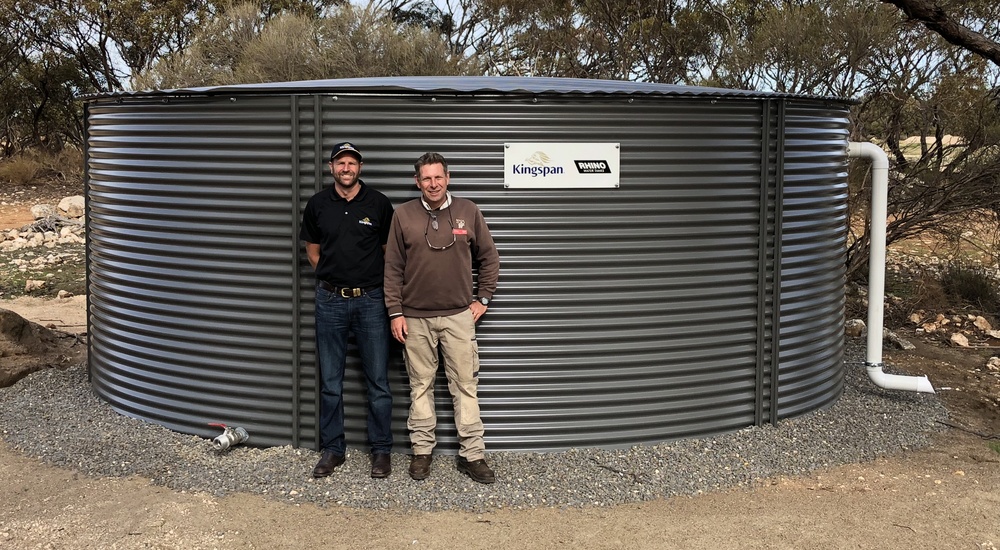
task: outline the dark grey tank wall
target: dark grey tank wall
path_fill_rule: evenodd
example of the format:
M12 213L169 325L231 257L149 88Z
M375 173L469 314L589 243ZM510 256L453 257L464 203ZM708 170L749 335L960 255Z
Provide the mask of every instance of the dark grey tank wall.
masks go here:
M842 390L847 108L814 100L681 97L502 96L341 94L317 95L98 99L87 105L91 376L97 392L118 410L183 432L214 436L209 421L245 426L256 444L316 446L316 393L311 272L297 237L300 212L311 195L329 180L325 163L333 142L353 139L366 154L362 178L399 204L417 196L411 164L423 151L441 151L451 162L453 193L476 200L486 215L501 253L501 283L494 302L479 329L482 368L480 394L489 450L551 450L593 446L622 446L706 435L803 414L833 404ZM620 142L621 184L619 189L504 190L503 143L512 141ZM365 448L363 386L353 353L345 388L349 446ZM393 348L392 378L397 449L406 449L407 389L398 348ZM437 386L439 450L457 449L444 377Z

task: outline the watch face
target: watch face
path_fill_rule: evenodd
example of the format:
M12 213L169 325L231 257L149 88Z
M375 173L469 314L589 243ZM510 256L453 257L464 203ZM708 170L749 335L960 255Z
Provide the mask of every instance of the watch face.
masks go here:
M484 305L489 305L490 301L488 298L482 297L479 300L480 303Z

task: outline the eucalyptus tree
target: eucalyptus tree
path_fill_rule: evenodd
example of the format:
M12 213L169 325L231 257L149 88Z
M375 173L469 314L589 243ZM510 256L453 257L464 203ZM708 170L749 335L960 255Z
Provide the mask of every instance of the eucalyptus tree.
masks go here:
M463 57L451 55L439 34L422 26L395 21L387 11L370 7L363 8L347 4L326 9L319 14L287 13L268 19L251 4L237 4L220 13L193 36L191 46L182 52L164 57L135 78L139 88L169 88L226 84L372 76L465 74L470 70Z
M144 66L163 49L181 48L185 45L186 23L190 23L192 6L185 0L142 1L136 0L6 0L8 4L13 31L20 36L28 55L40 55L46 52L53 52L73 59L92 88L101 91L120 90L127 84L131 72Z
M159 57L182 51L188 47L195 32L204 24L232 4L231 0L3 0L10 27L29 55L52 52L74 59L90 86L99 91L116 91L128 87L131 76L149 68ZM288 12L317 14L329 6L346 2L346 0L260 0L252 3L262 18L269 19Z
M947 2L924 0L881 0L896 6L910 18L919 22L951 43L978 54L1000 67L1000 42L997 37L1000 32L996 10L1000 9L993 0L985 2L981 0L954 0Z
M162 57L185 51L199 28L230 4L231 0L0 0L0 28L5 29L0 45L0 61L3 65L0 80L0 103L6 123L3 132L5 155L32 146L56 147L63 141L81 141L82 105L74 99L86 93L117 91L130 86L134 75L148 69ZM288 12L317 14L332 5L346 3L346 0L261 0L253 4L264 19Z
M890 156L889 216L886 239L893 242L927 232L934 232L955 243L960 242L971 223L1000 214L1000 101L998 83L998 67L977 53L948 43L939 34L929 31L919 22L897 12L885 16L893 24L891 41L873 49L861 68L876 85L860 97L860 103L855 109L854 139L874 140L882 144ZM997 7L991 2L972 1L963 3L961 20L994 36L1000 32L996 24ZM851 245L849 269L852 273L863 267L869 245L866 233L860 233ZM852 205L862 205L867 194L861 191Z
M734 0L717 8L725 22L718 61L710 66L705 81L714 85L740 89L765 90L793 93L852 97L866 93L877 85L863 69L871 51L895 40L892 22L885 18L892 10L859 0L801 1L774 0L756 1Z

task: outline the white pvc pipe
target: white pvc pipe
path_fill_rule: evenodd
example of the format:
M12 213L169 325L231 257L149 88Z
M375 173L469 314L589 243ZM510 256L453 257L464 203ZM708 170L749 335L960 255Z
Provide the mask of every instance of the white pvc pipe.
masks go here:
M873 383L882 388L930 393L934 393L933 387L926 376L906 376L883 373L882 353L884 314L884 296L886 249L887 198L888 190L888 157L881 148L871 143L863 142L850 142L848 148L848 158L862 158L872 161L872 185L870 237L867 345L866 350L866 370Z

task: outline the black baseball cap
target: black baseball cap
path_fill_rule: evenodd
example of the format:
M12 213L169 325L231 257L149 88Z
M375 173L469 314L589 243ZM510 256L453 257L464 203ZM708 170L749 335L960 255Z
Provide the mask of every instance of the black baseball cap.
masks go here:
M361 162L363 158L361 152L350 142L342 142L335 145L332 150L330 159L332 163L339 155L346 153L350 153L356 156L356 158Z

